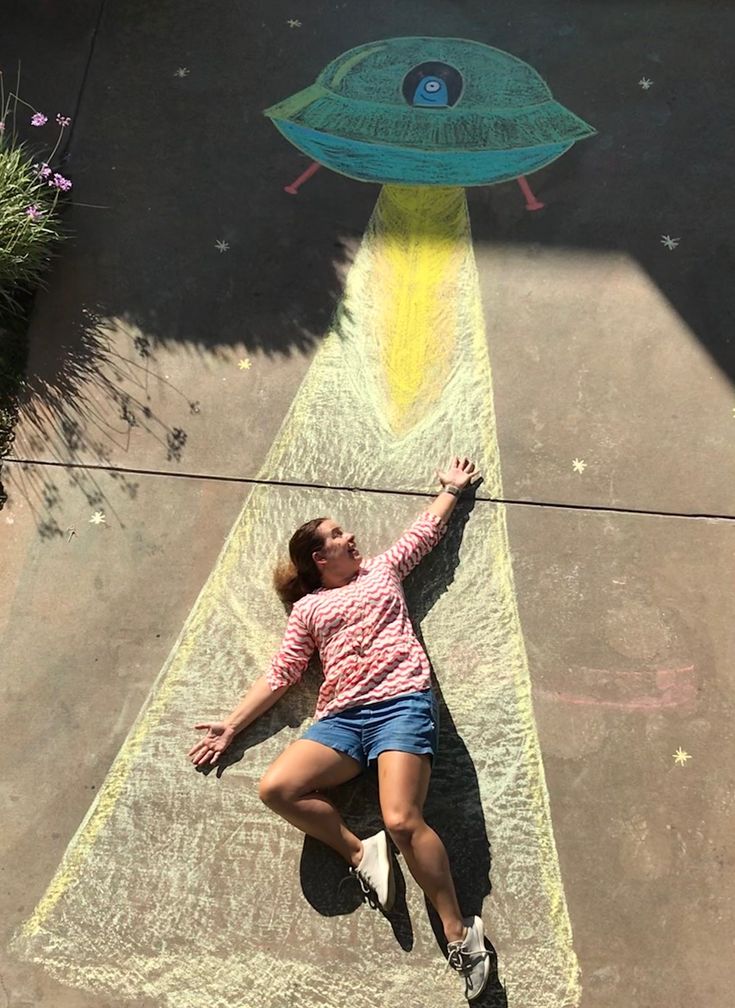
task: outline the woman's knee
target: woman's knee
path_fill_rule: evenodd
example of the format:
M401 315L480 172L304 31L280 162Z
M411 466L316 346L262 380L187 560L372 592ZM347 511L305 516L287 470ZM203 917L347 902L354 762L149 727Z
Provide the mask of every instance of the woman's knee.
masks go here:
M424 827L425 822L419 809L412 808L384 810L383 818L386 829L398 847L410 846L416 832Z
M258 793L260 800L268 807L274 809L281 808L294 799L292 789L285 780L278 775L266 772L259 784Z

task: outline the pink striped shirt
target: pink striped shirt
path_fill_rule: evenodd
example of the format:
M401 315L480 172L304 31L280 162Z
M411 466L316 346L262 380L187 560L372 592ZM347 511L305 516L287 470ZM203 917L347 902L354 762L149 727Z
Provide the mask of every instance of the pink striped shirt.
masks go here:
M347 584L338 588L320 588L297 601L292 608L283 640L267 674L267 680L272 690L296 683L301 677L315 649L319 651L324 675L315 713L316 720L344 709L429 688L431 684L429 660L412 628L401 583L410 570L440 541L446 529L437 515L427 511L417 518L392 547L361 565L356 574Z

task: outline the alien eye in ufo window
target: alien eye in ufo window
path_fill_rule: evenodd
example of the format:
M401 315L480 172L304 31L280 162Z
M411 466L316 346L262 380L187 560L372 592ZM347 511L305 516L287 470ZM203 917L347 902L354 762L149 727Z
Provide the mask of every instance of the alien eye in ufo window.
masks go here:
M428 108L445 108L455 105L461 95L463 84L462 76L455 68L439 61L428 61L413 68L404 78L402 92L407 103L415 107Z

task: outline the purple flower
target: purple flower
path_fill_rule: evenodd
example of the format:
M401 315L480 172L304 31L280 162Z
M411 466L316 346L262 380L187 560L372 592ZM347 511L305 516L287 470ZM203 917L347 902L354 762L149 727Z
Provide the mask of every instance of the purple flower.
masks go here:
M0 121L0 134L2 134L5 130L5 123L4 121Z
M48 178L51 174L51 169L48 164L44 162L40 164L36 163L32 166L37 175L43 178Z
M53 179L49 180L48 185L64 191L69 191L72 187L72 181L58 173L54 173Z
M43 215L43 211L35 204L26 207L26 213L29 218L33 221L37 220Z
M42 113L38 112L33 115L31 119L31 125L37 127L45 125L49 118Z
M56 116L56 121L59 126L64 127L68 127L71 123L71 118L66 116L62 116L59 112Z

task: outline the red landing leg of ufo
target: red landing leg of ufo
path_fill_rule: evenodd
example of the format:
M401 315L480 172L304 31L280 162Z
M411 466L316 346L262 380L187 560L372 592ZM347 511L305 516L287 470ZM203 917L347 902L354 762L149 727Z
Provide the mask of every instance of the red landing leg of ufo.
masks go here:
M546 206L536 198L526 178L522 176L516 179L520 187L526 200L526 209L529 211L535 211L543 209ZM299 189L308 179L312 177L321 166L318 162L313 162L308 168L290 184L284 187L284 191L292 195L297 195Z

